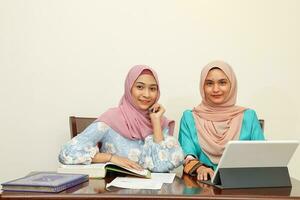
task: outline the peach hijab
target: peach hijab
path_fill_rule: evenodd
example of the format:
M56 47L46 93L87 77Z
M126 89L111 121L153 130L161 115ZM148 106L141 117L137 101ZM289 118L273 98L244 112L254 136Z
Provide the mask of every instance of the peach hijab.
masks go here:
M214 61L207 64L203 69L201 73L200 86L200 91L202 98L202 102L196 107L192 111L198 133L198 137L199 143L203 151L209 158L212 162L216 164L218 163L228 141L238 139L240 134L241 124L242 126L243 115L245 108L235 105L237 96L237 82L235 74L230 65L222 61ZM209 72L213 68L218 68L224 72L231 84L231 87L228 95L223 103L219 105L215 105L207 101L204 91L204 86L205 80Z

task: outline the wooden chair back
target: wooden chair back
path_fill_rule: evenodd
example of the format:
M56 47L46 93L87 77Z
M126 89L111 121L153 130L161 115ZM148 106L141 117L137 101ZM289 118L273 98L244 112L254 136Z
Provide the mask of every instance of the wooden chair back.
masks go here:
M266 122L262 119L259 119L259 122L262 130L264 131L264 122Z
M70 128L71 138L75 137L76 135L80 133L88 126L98 118L86 117L80 117L70 116L69 118Z

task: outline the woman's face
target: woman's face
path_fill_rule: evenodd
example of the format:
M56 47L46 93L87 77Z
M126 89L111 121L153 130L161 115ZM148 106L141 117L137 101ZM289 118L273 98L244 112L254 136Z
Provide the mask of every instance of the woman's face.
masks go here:
M208 102L212 104L219 105L224 103L228 96L230 91L231 85L231 84L228 78L223 71L217 68L216 68L209 71L205 80L204 85L204 89L205 97Z
M157 98L158 94L158 86L155 79L152 75L148 74L141 74L134 83L131 89L131 94L135 105L142 110L148 110L155 102Z

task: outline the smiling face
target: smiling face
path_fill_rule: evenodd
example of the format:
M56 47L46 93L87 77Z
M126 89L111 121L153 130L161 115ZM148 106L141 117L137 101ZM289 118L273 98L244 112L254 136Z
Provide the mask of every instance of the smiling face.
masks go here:
M231 86L231 84L228 78L224 72L218 68L212 68L208 73L204 83L204 89L205 97L208 102L212 104L219 105L225 103L229 94Z
M158 87L157 83L155 79L152 75L148 74L141 74L136 80L133 85L131 89L131 94L133 101L133 102L139 109L144 110L148 110L155 102L158 96Z

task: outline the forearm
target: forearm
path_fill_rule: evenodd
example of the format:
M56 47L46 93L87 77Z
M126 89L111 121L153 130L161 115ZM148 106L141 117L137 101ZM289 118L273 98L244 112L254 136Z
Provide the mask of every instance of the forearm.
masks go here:
M143 147L142 153L139 160L139 164L148 169L154 172L166 172L170 171L179 166L183 164L184 156L182 150L177 141L173 136L168 136L163 130L164 134L164 139L161 143L156 143L154 140L153 135L149 136L145 139L145 143Z
M160 120L159 118L155 119L154 119L150 122L152 122L153 132L153 138L154 142L158 143L164 140L164 138L161 127Z
M96 153L94 157L92 158L92 162L95 163L102 163L109 162L111 160L112 156L112 154L108 153Z
M101 141L101 139L104 135L109 130L105 124L101 122L97 122L99 123L93 123L88 126L84 131L73 138L65 144L63 145L59 155L59 161L63 164L91 164L93 158L99 151L98 146L97 148L97 143Z

